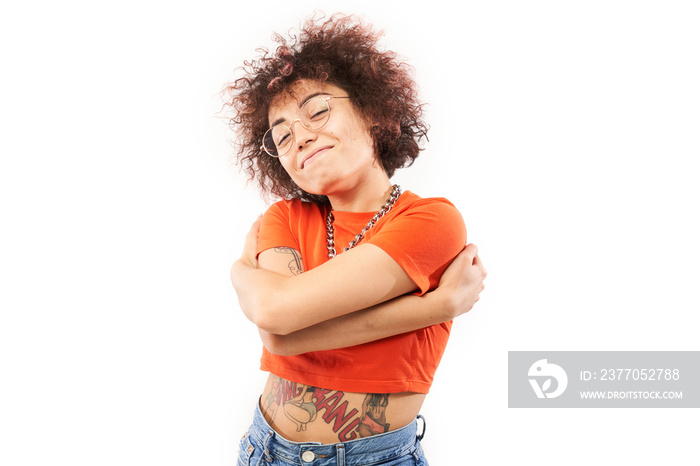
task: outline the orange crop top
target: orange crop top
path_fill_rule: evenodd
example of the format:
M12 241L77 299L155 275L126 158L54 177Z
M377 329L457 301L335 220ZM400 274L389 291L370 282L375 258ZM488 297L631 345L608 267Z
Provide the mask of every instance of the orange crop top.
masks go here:
M294 356L277 356L263 349L260 368L288 380L328 389L365 393L394 393L408 391L427 394L448 340L452 322L440 324L360 345L332 350L311 352ZM406 190L400 197L391 210L368 231L360 244L369 243L378 246L390 255L406 272L419 288L419 295L436 287L443 272L466 243L466 230L460 212L444 198L422 198ZM310 270L329 260L327 255L325 218L327 207L295 200L277 202L268 209L263 218L258 240L258 253L274 247L291 247L301 252L305 269ZM374 213L334 212L335 245L339 253L362 230Z

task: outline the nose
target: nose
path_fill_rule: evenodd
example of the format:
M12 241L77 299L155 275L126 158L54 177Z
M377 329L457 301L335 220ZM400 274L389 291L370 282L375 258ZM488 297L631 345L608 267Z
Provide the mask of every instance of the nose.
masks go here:
M292 130L295 142L298 150L302 150L308 143L312 142L316 139L317 135L314 131L310 130L304 126L301 122L301 120L297 119L291 123L290 128ZM297 121L300 125L296 126Z

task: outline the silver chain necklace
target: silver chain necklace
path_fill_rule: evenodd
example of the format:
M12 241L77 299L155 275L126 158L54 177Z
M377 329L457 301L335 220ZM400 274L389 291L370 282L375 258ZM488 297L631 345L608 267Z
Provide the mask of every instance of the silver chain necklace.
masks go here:
M355 247L363 238L367 231L371 229L377 222L380 219L389 212L401 194L401 190L400 185L393 185L391 194L384 205L370 220L360 233L356 235L355 239L350 242L348 246L343 248L343 253ZM331 259L336 256L336 252L334 240L334 226L333 228L334 217L331 209L329 210L326 217L327 244L328 256Z

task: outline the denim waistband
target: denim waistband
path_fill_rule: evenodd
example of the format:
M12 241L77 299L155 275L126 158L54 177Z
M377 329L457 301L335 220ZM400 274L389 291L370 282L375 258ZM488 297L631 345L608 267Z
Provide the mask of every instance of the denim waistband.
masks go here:
M313 466L321 466L341 464L348 466L367 464L367 459L371 458L376 462L406 455L419 448L417 432L417 419L400 429L385 433L340 443L330 444L311 442L293 442L284 438L271 428L257 405L253 421L248 434L264 447L264 456L271 461L275 459L292 464L299 464Z

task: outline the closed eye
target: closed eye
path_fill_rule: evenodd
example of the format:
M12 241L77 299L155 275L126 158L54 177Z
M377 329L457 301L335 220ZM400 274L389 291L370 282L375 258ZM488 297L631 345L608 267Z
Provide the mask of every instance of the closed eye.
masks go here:
M322 120L329 111L328 107L321 109L316 112L310 116L310 121L317 121Z
M291 135L288 131L286 134L282 135L282 136L278 141L277 143L276 143L278 147L282 147L288 143L291 137Z

